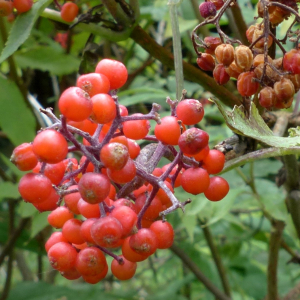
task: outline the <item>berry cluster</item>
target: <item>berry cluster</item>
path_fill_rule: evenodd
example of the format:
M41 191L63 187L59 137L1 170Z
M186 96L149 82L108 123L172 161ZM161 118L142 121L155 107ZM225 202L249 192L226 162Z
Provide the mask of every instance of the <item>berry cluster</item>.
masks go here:
M14 19L14 17L13 10L16 9L19 14L25 13L26 12L30 10L33 4L33 0L0 0L0 17L7 16L9 21Z
M25 143L15 148L11 160L21 171L31 171L23 176L19 183L19 191L24 201L31 203L40 211L51 211L48 217L49 225L62 230L53 233L45 245L51 265L65 277L72 280L82 276L86 282L95 283L104 278L108 270L105 254L111 255L114 259L111 265L111 271L119 280L127 280L134 275L138 262L145 260L158 249L166 249L172 245L174 234L173 228L165 219L165 215L178 208L182 208L191 201L180 202L174 195L174 188L181 186L186 192L196 195L202 193L211 201L218 201L225 197L229 190L229 186L226 180L218 176L210 177L210 174L218 174L223 168L225 160L224 154L217 150L208 148L209 136L205 131L193 126L202 120L204 113L201 103L194 99L183 99L179 102L166 99L171 107L171 115L160 119L158 112L160 106L154 103L149 114L128 114L127 108L119 103L115 91L125 84L128 76L126 67L120 62L104 58L97 65L94 73L82 75L77 79L77 86L66 89L59 98L58 106L62 115L58 119L50 109L41 110L53 120L53 125L40 131L31 143ZM163 156L172 161L161 168L156 167ZM150 125L149 120L156 120L154 135L149 135ZM135 140L151 141L142 150ZM121 246L121 255L114 254Z
M258 94L258 100L261 106L267 109L271 109L276 108L281 109L290 107L293 101L294 94L300 89L300 70L299 66L300 58L300 52L297 47L288 52L286 52L282 45L288 37L293 41L299 41L299 36L292 37L293 33L290 27L284 39L278 40L271 31L270 23L273 28L292 15L299 21L300 17L297 11L297 5L295 0L285 1L276 1L260 0L258 4L258 16L265 19L263 22L250 26L246 32L246 36L250 44L249 46L244 45L238 40L230 39L217 25L217 29L220 37L206 37L203 41L198 38L195 32L200 27L207 24L217 24L220 18L227 8L234 4L234 1L212 0L201 3L199 7L200 13L206 20L197 26L192 37L195 50L198 56L197 63L200 68L205 71L211 71L216 82L221 85L225 84L232 78L237 79L237 90L244 97L251 97ZM269 55L269 48L273 45L278 45L283 52L283 56L273 60ZM199 52L198 48L203 48L205 52ZM239 44L235 48L233 44ZM201 41L199 44L196 39ZM219 14L216 10L220 10Z

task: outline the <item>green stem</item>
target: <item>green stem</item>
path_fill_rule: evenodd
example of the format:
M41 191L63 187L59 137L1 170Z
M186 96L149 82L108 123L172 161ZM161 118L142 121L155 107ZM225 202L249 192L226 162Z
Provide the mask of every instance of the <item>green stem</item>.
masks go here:
M176 97L178 101L182 95L182 91L184 88L183 68L182 63L183 59L182 56L181 37L179 29L177 6L179 5L180 1L176 0L169 0L169 3L168 1L170 15L172 31L173 41L174 66L175 70L176 84Z
M218 174L222 174L242 165L246 164L250 162L253 162L257 160L262 159L273 157L284 156L294 154L300 154L300 147L298 146L292 146L294 147L286 148L280 148L272 147L255 151L239 157L228 161L226 162L223 170Z

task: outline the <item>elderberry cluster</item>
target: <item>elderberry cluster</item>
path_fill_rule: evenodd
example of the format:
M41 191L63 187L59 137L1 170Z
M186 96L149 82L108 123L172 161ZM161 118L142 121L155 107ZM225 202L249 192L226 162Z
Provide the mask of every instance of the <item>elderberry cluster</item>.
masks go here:
M60 119L56 117L49 108L41 111L53 120L53 125L39 131L32 143L25 143L15 148L10 160L22 171L30 171L23 176L19 183L19 191L24 201L31 203L40 211L51 211L48 217L49 224L60 231L53 232L45 246L51 266L60 272L66 278L72 280L81 277L88 283L96 283L105 277L108 271L108 267L105 254L112 256L111 272L120 280L126 280L134 276L138 262L145 260L157 250L169 248L173 244L174 234L172 226L165 219L166 215L178 208L183 209L190 200L182 202L175 197L174 188L181 186L186 192L196 195L202 193L211 201L218 201L224 198L230 189L226 180L218 176L210 177L210 174L218 174L223 168L225 160L224 154L217 150L208 148L209 136L205 131L193 126L202 120L204 113L201 103L194 99L183 99L179 102L166 99L171 107L171 115L160 118L158 112L160 106L154 103L149 114L128 114L127 108L119 103L116 91L125 84L128 76L127 68L120 62L104 58L97 64L95 72L79 76L76 86L66 89L59 98L58 107L61 113ZM154 135L149 135L150 125L149 120L156 120ZM156 167L163 157L172 161L161 168ZM136 140L148 141L147 145L141 149Z
M200 68L205 71L213 72L213 77L218 84L223 85L227 83L231 78L236 79L237 89L241 96L252 100L266 109L276 109L289 108L292 104L295 93L300 89L300 52L298 42L300 38L298 30L293 31L294 25L300 22L300 17L296 0L281 1L269 0L260 0L257 5L259 22L249 26L245 33L249 45L245 45L239 40L231 38L224 33L219 25L220 18L225 11L236 4L236 0L208 0L200 4L199 8L201 15L206 19L194 29L192 37L194 47L198 56L197 63ZM203 41L198 37L196 33L199 28L208 24L215 24L220 37L205 37ZM274 33L277 26L289 17L294 17L294 20L283 39L277 39ZM283 46L287 39L296 43L295 49L287 52ZM275 48L278 47L282 53L281 57L275 58ZM203 52L199 51L199 48L204 48ZM237 43L236 47L232 46ZM262 22L259 18L263 18Z

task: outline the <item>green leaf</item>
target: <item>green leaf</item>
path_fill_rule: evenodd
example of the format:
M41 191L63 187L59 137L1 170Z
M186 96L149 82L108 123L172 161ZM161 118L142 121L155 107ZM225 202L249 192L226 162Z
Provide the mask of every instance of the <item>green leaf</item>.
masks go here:
M32 216L37 213L37 211L35 207L30 203L25 203L27 202L22 201L18 207L18 209L17 210L19 215L23 218L31 217Z
M0 57L0 63L2 62L15 52L26 40L29 36L35 22L39 16L40 12L42 12L53 0L40 0L35 3L29 11L25 13L19 15L14 22L4 49L3 50Z
M31 238L35 237L37 233L38 233L42 230L47 226L49 225L47 218L50 212L46 212L40 213L36 212L36 213L33 217L31 227L30 238Z
M20 193L19 195L17 184L15 184L11 182L0 182L0 202L5 198L11 198L16 199L20 197Z
M28 142L32 141L35 135L35 119L31 111L26 105L22 95L17 86L14 82L4 78L0 76L0 109L1 115L0 120L0 124L2 131L6 133L11 142L15 145L18 145L24 142Z
M52 47L48 46L40 46L33 49L29 49L28 51L19 51L15 53L15 59L19 66L20 67L25 69L26 68L37 69L43 71L48 71L54 75L64 75L69 74L75 72L79 68L80 60L70 55L58 51Z
M288 138L274 136L270 128L266 124L260 115L254 103L251 103L250 111L250 115L248 118L246 115L243 106L235 106L233 110L229 110L224 106L220 100L214 99L214 101L217 105L225 120L230 129L231 129L238 134L250 137L270 146L281 148L286 148L300 145L300 137L286 137Z

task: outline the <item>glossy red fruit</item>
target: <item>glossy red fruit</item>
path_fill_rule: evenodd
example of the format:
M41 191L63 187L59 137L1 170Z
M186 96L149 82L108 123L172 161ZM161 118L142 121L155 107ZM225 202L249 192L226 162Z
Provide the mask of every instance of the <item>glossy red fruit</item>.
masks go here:
M139 262L143 261L147 259L149 255L145 255L136 253L130 246L129 243L130 237L127 237L124 241L124 242L122 246L122 253L123 257L130 261L135 262Z
M121 238L123 233L123 229L121 224L117 219L110 216L106 216L99 219L95 222L93 224L91 227L91 235L96 244L103 247L112 248L116 246Z
M143 216L143 218L147 219L152 220L156 219L159 215L159 214L162 210L162 204L158 197L154 197L149 206L145 212ZM148 193L147 195L145 192L137 197L136 202L135 200L136 211L138 214L142 210L146 202Z
M150 128L150 124L148 120L134 120L130 121L127 121L123 123L123 132L126 137L131 139L136 140L143 139L148 133ZM131 116L136 116L136 117L140 116L144 116L141 114L134 114Z
M61 113L69 120L78 122L83 121L90 116L91 112L92 114L93 105L89 95L82 89L78 87L70 87L63 92L60 97L58 102L58 106Z
M24 200L24 201L32 203L39 203L44 201L49 197L51 192L52 192L52 184L50 180L45 176L41 174L29 173L28 173L23 176L19 182L18 189L21 196Z
M108 195L110 190L110 182L108 178L104 175L99 173L89 172L90 173L85 173L80 179L79 183L78 184L79 194L80 192L82 199L91 204L94 204L99 203L105 200L105 199Z
M213 201L219 201L221 200L228 194L229 190L229 185L227 181L224 178L217 176L210 178L210 184L208 188L204 193L204 194L208 200Z
M98 73L105 75L109 80L110 82L110 88L113 89L118 89L122 87L126 82L128 77L128 73L126 68L124 64L118 61L110 59L103 59L97 64L95 72Z
M77 256L77 252L73 246L72 247L69 243L61 242L60 242L55 244L49 249L48 254L48 258L50 263L53 268L61 272L63 272L71 269L75 267L76 260Z
M55 244L59 243L60 242L68 242L66 238L62 235L62 232L60 232L56 231L58 232L53 232L45 244L45 249L47 253L51 247Z
M186 170L182 173L181 179L181 183L182 187L185 191L194 195L196 195L202 193L208 188L210 181L209 175L207 171L205 169L201 168L190 168Z
M74 218L74 215L67 207L61 206L57 208L49 214L47 219L50 225L55 228L62 228L66 221L70 219Z
M80 230L82 223L82 221L74 218L72 219L70 219L65 222L62 228L62 233L63 235L68 241L69 242L73 244L83 244L85 241L81 235L80 234Z
M34 203L33 204L36 209L40 212L51 211L55 210L58 206L58 203L60 196L59 196L54 188L52 188L50 195L43 201L42 202Z
M64 4L61 9L61 17L64 21L68 22L72 22L77 17L79 10L79 8L77 4L70 2L68 2Z
M79 252L76 261L76 268L80 273L81 274L87 276L93 276L99 274L104 270L105 270L107 264L106 259L102 251L99 249L95 247L89 247L84 249Z
M139 254L145 255L149 255L148 256L152 254L156 251L157 247L157 239L155 234L151 230L146 228L142 228L135 234L131 236L129 240L129 244L133 251L134 251Z
M225 163L225 155L221 152L217 150L213 149L209 151L208 155L204 158L202 167L206 169L209 174L216 174L222 171L223 168Z
M23 143L15 148L11 156L10 161L16 165L19 170L23 171L27 171L31 170L37 165L38 161L37 156L34 154L32 144L30 143Z
M33 151L38 158L43 162L53 164L58 163L63 160L66 156L68 152L68 144L66 140L62 134L56 131L51 129L46 129L48 130L41 131L35 138L33 142Z
M204 113L204 109L202 105L198 100L194 99L186 99L179 102L176 108L176 112L178 119L182 121L185 125L193 125L198 123L203 119Z
M17 13L24 13L30 10L33 4L33 1L31 0L12 0L14 8L19 12Z
M128 149L125 145L118 143L109 143L105 145L104 145L100 152L100 158L101 162L105 165L105 167L116 170L119 170L123 168L126 164L129 158L129 153Z
M91 204L87 202L81 198L78 202L77 205L80 214L86 218L98 218L100 217L100 213L99 204Z
M178 145L181 151L185 154L194 155L201 151L202 149L208 145L209 137L209 135L204 131L200 129L194 127L187 130L183 133L181 135L178 141Z
M181 128L177 118L173 116L166 116L161 119L161 124L156 124L154 132L157 139L165 144L172 145L176 145L178 144L178 140L181 134Z
M0 0L0 17L2 17L9 16L13 11L13 3L12 1Z
M166 249L172 246L174 238L174 231L172 225L165 221L160 220L153 222L150 226L150 230L155 233L157 240L157 248L160 249Z
M59 185L65 173L65 165L63 161L60 162L55 164L46 164L43 174L48 178L49 178L53 185ZM38 163L36 167L32 170L35 173L39 173L41 168L41 163Z
M215 66L215 61L214 57L210 54L206 53L202 53L200 57L197 58L197 64L202 70L207 71L213 71L213 70Z
M119 256L123 259L123 263L121 265L115 258L112 262L111 265L111 269L112 273L117 279L122 280L128 280L132 278L135 274L137 266L137 264L136 262L132 262L128 260L122 256Z
M90 97L100 93L104 93L106 94L109 92L110 88L110 83L108 79L105 75L97 73L87 73L89 74L80 75L82 76L78 77L76 85L88 93Z
M110 122L115 118L116 114L116 105L113 99L110 95L102 93L101 94L97 94L92 97L91 99L93 107L92 110L91 118L94 122L102 124L106 124Z
M136 168L133 160L132 159L128 159L125 166L121 169L119 170L107 169L107 174L110 179L116 183L123 184L131 181L136 175Z

